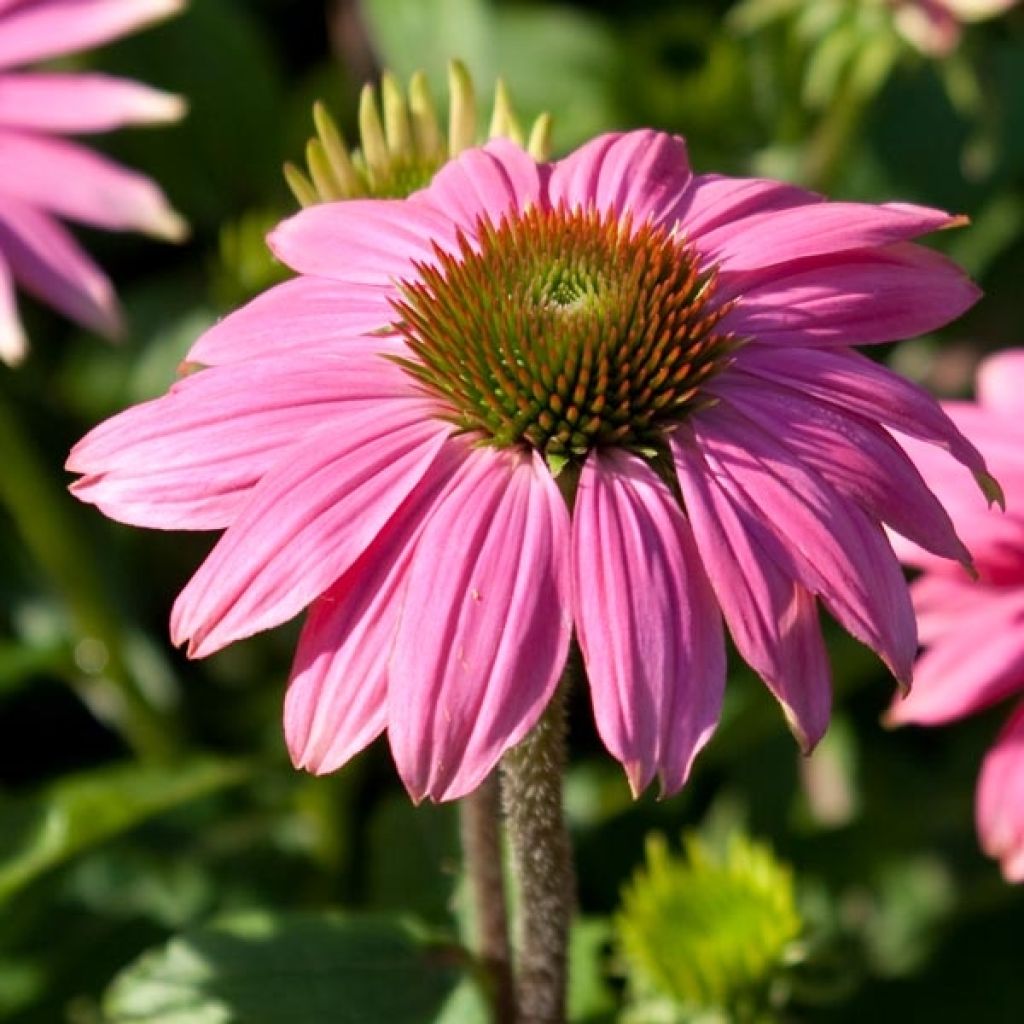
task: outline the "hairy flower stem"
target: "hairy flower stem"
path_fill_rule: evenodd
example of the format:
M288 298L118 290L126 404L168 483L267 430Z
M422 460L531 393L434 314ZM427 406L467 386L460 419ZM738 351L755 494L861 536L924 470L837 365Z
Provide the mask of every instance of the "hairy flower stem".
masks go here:
M566 696L568 688L565 679L539 723L517 747L507 753L502 762L502 791L519 893L519 912L516 959L516 997L518 1008L517 1024L564 1024L566 1015L567 955L570 922L574 901L574 875L571 846L564 819L562 805L567 725Z
M475 919L476 953L490 981L495 1024L516 1024L515 999L512 971L500 825L500 787L497 773L493 773L480 787L461 802L461 835L465 866L470 881Z

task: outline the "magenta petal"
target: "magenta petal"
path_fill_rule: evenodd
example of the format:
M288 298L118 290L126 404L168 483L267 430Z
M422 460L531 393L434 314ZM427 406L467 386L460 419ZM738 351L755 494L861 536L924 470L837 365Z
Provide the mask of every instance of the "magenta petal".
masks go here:
M421 487L405 502L366 552L344 576L313 603L299 641L285 703L285 734L294 765L319 774L335 771L382 732L387 723L388 668L404 594L406 576L416 540L437 497L437 486L465 455L457 443L447 444L440 457L448 464L441 468L434 486Z
M72 449L66 469L86 475L71 488L79 499L96 505L108 516L122 522L162 529L215 529L229 526L245 504L253 487L294 447L319 430L349 430L355 414L364 418L390 398L410 394L403 373L389 362L372 357L359 363L344 359L305 361L278 359L202 371L180 380L167 395L131 408L99 425Z
M838 202L823 202L755 214L734 223L727 223L702 235L697 248L707 262L718 265L722 271L752 271L795 260L894 244L958 223L956 218L942 211L905 204L876 205Z
M959 539L949 516L906 454L884 429L855 413L844 411L803 394L735 371L712 385L715 392L727 398L768 434L782 438L784 445L840 492L858 503L872 518L879 519L937 556L970 565L970 555Z
M377 336L367 339L358 337L386 326L396 318L388 300L393 290L366 286L354 291L351 287L325 278L301 277L271 288L218 322L198 339L186 357L186 362L211 366L275 357L302 358L312 353L343 353L355 348L374 347L381 352L394 352L403 346L398 342Z
M1013 714L984 760L978 784L976 808L976 823L982 846L986 853L1000 861L1005 879L1013 883L1024 883L1024 705L1020 705Z
M456 223L467 234L475 233L478 222L482 217L496 225L504 215L518 213L539 202L541 193L541 182L538 164L518 146L506 139L494 139L484 147L467 150L441 168L421 197Z
M261 479L240 513L176 601L171 618L172 640L178 645L188 640L190 657L203 657L236 640L287 621L322 594L355 563L411 493L429 477L448 432L419 400L393 400L375 409L351 416L349 423L321 432L297 447Z
M0 189L4 196L82 223L113 230L136 230L172 240L179 240L187 229L170 207L162 191L149 179L68 140L33 135L0 129Z
M0 249L16 281L34 296L87 327L108 336L117 336L121 329L120 315L115 295L109 281L63 226L44 213L5 197L0 199Z
M742 294L738 305L722 320L721 329L766 345L859 345L897 340L932 331L959 317L979 299L981 292L956 265L939 254L919 246L904 243L881 250L849 254L807 264L784 265L770 275L756 275L756 281L734 282Z
M10 365L15 365L21 361L27 349L27 341L19 319L13 278L7 264L0 257L0 361Z
M36 72L0 74L0 126L38 132L78 133L105 132L128 124L174 121L185 113L185 103L178 97L142 84L101 74Z
M719 719L725 678L725 654L721 617L686 520L667 486L637 457L623 453L592 454L583 466L573 516L572 556L575 621L588 676L599 734L611 753L623 764L635 796L659 774L664 792L673 793L685 783L695 756L709 739Z
M827 729L831 705L830 673L814 598L796 579L790 561L773 536L766 530L757 511L734 499L710 470L689 430L678 430L670 442L681 489L701 557L739 653L761 677L781 705L789 725L804 752L809 752Z
M593 208L621 215L628 214L636 225L648 220L657 225L672 226L678 216L678 207L691 179L685 141L680 137L645 129L624 134L605 134L585 144L553 167L548 188L550 203L555 207L563 204L570 208Z
M977 379L977 394L980 404L990 411L1002 414L1017 420L1020 414L1022 398L1024 394L1024 349L1016 348L1000 352L985 359L978 368Z
M351 285L393 286L395 281L416 276L415 263L436 263L435 245L450 251L456 249L456 226L452 219L423 200L421 193L408 199L394 200L362 199L325 203L309 207L280 223L268 236L268 244L277 258L299 273L325 277Z
M569 586L569 518L565 502L541 457L481 448L473 451L457 481L435 508L416 547L389 675L389 736L398 771L414 799L452 800L474 790L508 748L519 742L536 722L553 695L566 660L571 629Z
M909 684L917 641L915 621L904 577L880 526L779 443L723 401L693 417L693 427L699 446L721 485L730 489L733 499L754 509L792 559L801 583L821 598L832 615L854 636L877 652L900 682Z
M0 67L10 67L75 52L111 40L182 10L185 0L31 0L0 14Z

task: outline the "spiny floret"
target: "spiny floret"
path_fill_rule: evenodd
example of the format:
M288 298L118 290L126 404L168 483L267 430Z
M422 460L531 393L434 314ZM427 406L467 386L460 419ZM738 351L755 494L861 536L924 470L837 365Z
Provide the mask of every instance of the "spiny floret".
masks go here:
M715 269L702 269L693 248L667 229L592 210L535 207L494 224L482 218L472 239L460 234L457 254L437 250L434 265L418 265L418 279L402 283L398 327L415 357L399 360L406 370L449 408L448 418L462 430L482 433L489 444L501 447L529 444L551 459L581 458L594 448L616 446L645 451L658 445L666 428L694 410L702 400L700 387L726 364L738 341L715 330L729 306L710 307L716 281Z

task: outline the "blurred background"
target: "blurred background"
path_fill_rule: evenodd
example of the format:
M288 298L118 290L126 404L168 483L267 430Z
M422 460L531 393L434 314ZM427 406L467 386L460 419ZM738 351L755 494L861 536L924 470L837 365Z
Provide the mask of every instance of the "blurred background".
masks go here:
M907 36L886 0L646 0L562 3L489 0L193 0L187 14L74 61L185 95L191 114L177 127L123 131L97 145L158 180L193 227L190 242L177 247L119 235L78 232L116 283L130 321L127 340L112 347L20 297L33 352L23 367L0 373L0 1019L36 1024L375 1021L480 1021L472 999L448 998L458 973L450 964L393 1016L323 1014L259 987L298 949L307 968L339 936L318 932L324 908L412 916L434 935L457 938L464 925L455 809L411 806L380 742L333 778L314 780L291 770L281 737L281 705L296 626L246 641L202 663L188 663L167 641L169 606L214 539L121 528L67 496L62 465L70 445L100 419L165 390L190 342L213 321L285 275L263 249L264 231L296 206L280 175L284 160L301 160L314 99L322 98L352 140L359 88L387 67L403 80L422 67L443 101L447 60L459 56L475 76L483 113L501 73L524 120L548 109L555 117L554 152L560 155L597 132L645 125L685 134L697 170L778 176L852 199L918 201L970 214L972 225L937 241L985 287L986 300L943 333L876 354L944 395L965 394L980 356L1024 339L1024 10L967 29L955 48L939 56ZM1000 709L950 729L885 731L879 722L895 684L869 652L836 631L828 633L838 695L834 726L813 759L800 758L776 705L734 658L725 719L681 797L632 802L620 771L599 749L585 692L575 693L568 806L578 858L581 927L574 942L574 1021L744 1020L1014 1022L1024 1019L1023 897L978 850L972 823L976 769L1003 716ZM767 843L792 870L801 932L772 979L771 1009L750 1014L713 986L704 1017L666 999L624 1011L632 967L615 937L622 890L645 859L645 836L661 832L676 857L683 830L698 830L710 848L739 833ZM273 942L288 933L287 957Z

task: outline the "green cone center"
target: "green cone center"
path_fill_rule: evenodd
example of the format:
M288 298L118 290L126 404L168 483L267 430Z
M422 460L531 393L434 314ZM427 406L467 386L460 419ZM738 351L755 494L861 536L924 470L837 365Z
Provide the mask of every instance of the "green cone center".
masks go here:
M481 220L473 240L461 236L456 254L439 254L436 265L420 267L418 280L405 282L395 306L412 356L399 362L425 389L441 400L445 418L497 447L533 446L550 460L581 458L593 449L612 445L642 451L657 448L667 427L685 418L701 401L701 386L726 363L737 341L715 330L728 307L712 308L715 272L700 270L694 250L666 229L592 211L531 208L496 225Z

